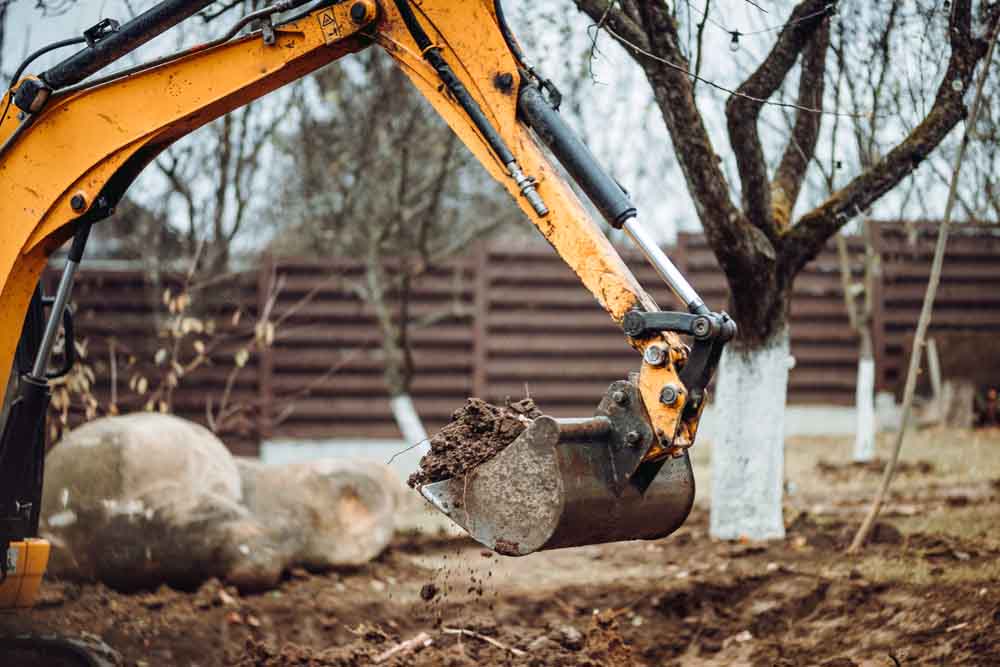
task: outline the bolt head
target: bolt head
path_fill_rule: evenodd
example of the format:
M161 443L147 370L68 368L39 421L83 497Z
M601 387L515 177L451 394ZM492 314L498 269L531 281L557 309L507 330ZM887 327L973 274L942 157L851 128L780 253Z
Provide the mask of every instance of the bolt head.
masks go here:
M642 440L641 434L637 431L630 431L626 434L625 439L626 442L629 446L633 447L637 446Z
M628 395L624 391L618 390L612 393L611 397L614 402L619 405L624 405L628 403Z
M645 349L643 357L645 362L656 367L662 365L666 362L667 356L666 350L661 345L650 345Z
M355 23L360 24L364 23L368 18L368 7L362 2L355 2L350 9L350 14L351 18Z
M84 196L80 194L72 196L70 203L71 207L74 211L79 212L83 211L86 207L86 200Z
M673 385L665 385L662 389L660 395L660 402L665 405L672 406L677 403L679 396L679 390Z
M693 331L696 337L703 337L710 333L711 329L711 324L707 318L703 317L698 317L693 323Z

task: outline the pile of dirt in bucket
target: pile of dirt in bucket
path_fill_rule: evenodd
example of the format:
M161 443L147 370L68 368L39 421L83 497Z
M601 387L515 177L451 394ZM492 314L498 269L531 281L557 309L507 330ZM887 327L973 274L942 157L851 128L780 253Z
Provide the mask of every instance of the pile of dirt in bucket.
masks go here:
M413 488L459 476L494 457L513 442L525 429L532 420L543 415L532 400L527 398L501 406L491 404L478 398L470 398L464 406L453 413L451 421L429 440L430 450L422 459L418 470L409 477L408 484Z

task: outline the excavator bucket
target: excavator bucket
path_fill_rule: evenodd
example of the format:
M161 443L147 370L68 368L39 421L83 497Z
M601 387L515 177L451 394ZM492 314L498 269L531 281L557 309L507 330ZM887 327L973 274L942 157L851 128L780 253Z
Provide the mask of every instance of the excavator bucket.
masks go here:
M420 486L420 494L482 544L504 555L519 556L541 550L626 540L663 538L683 524L694 502L694 480L688 454L653 463L640 460L653 433L641 415L642 406L636 385L625 381L613 383L592 419L561 419L545 416L534 419L521 435L499 454L464 475Z

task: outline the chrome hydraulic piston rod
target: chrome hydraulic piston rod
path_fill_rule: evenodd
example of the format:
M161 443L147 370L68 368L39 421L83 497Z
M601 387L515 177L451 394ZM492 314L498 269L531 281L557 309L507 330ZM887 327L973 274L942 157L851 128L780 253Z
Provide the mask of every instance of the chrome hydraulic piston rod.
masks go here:
M638 222L636 209L623 189L600 165L595 156L566 123L536 86L530 84L522 87L518 103L519 114L552 152L611 226L625 231L682 303L694 314L706 314L708 310L702 299L648 232Z

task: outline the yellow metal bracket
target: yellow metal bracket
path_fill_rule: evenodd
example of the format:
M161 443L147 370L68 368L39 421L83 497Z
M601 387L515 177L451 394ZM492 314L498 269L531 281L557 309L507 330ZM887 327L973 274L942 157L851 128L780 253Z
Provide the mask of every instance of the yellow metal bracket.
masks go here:
M0 554L0 558L5 558L7 567L7 576L0 584L0 611L31 608L34 604L48 563L50 546L47 541L39 539L31 539L12 543L5 554Z

